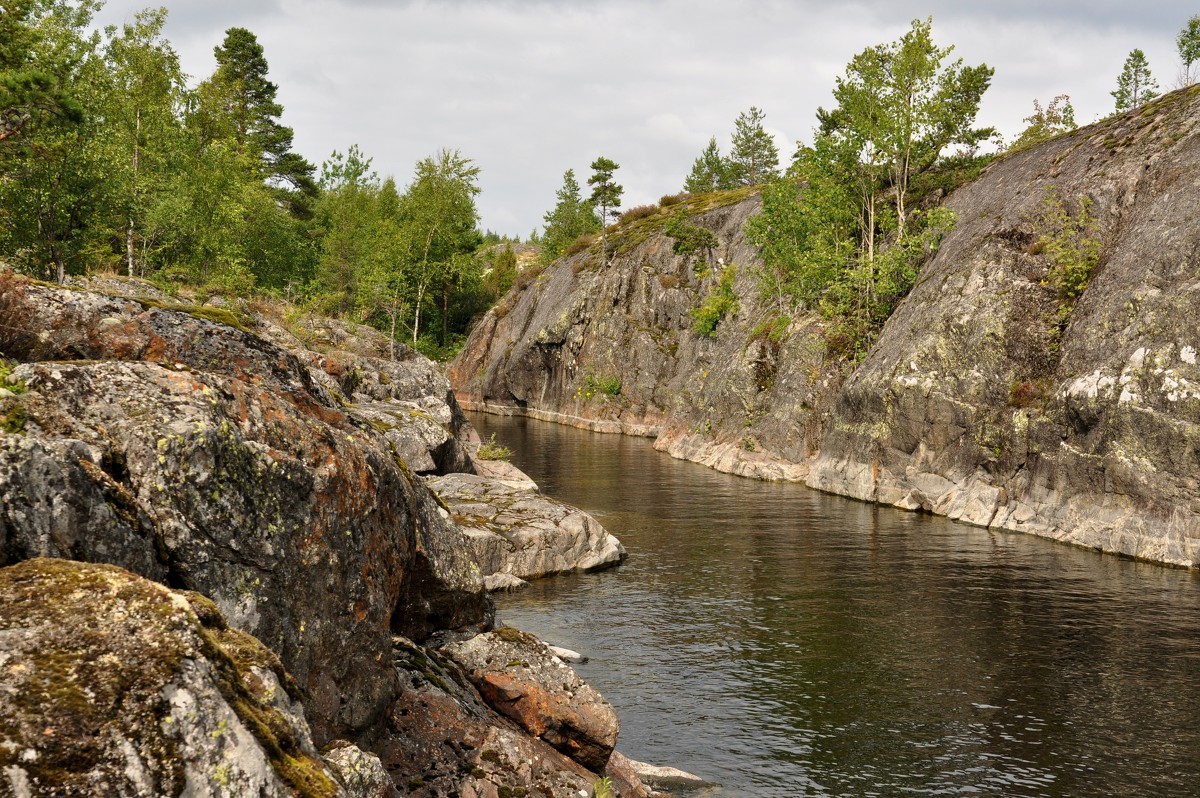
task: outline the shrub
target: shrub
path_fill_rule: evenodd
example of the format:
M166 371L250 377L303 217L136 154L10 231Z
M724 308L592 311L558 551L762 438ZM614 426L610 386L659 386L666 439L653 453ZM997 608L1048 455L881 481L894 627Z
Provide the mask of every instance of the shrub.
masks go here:
M597 238L596 234L583 234L576 238L566 249L564 256L569 257L577 254L589 248L596 242Z
M687 192L681 192L682 193L664 195L660 198L659 205L663 208L669 207L680 204L693 196Z
M1061 301L1070 304L1083 293L1099 260L1102 246L1098 222L1091 212L1093 201L1088 197L1082 197L1074 202L1075 209L1071 210L1071 202L1063 199L1054 187L1048 187L1042 207L1034 221L1037 247L1052 260L1045 281L1056 290Z
M726 316L737 309L737 300L733 287L736 276L736 269L732 264L722 270L718 283L711 292L697 308L693 308L689 313L693 320L692 330L699 335L706 337L715 337L717 327Z
M617 222L618 225L625 224L656 215L660 209L657 205L645 205L632 208L622 213Z
M677 255L688 257L700 251L709 252L719 245L719 240L713 232L690 221L683 209L679 209L663 228L666 235L674 239L673 250Z
M477 452L477 457L482 460L497 461L509 461L513 450L497 442L495 433L492 433L489 439L486 443L482 444Z

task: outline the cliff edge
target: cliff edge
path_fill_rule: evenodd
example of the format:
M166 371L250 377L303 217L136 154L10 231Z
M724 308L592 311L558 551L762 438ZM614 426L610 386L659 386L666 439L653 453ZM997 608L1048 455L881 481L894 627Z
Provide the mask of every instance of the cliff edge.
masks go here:
M731 472L764 478L801 480L819 489L988 526L1017 530L1146 560L1185 566L1200 565L1200 505L1195 501L1200 433L1200 334L1195 321L1200 230L1194 222L1200 199L1199 91L1194 87L993 162L979 177L944 200L959 219L864 359L856 365L835 354L819 318L792 313L780 327L778 306L758 292L754 273L764 267L741 227L757 209L756 198L693 198L690 219L715 234L719 245L700 255L680 256L662 228L672 209L661 209L656 227L637 235L617 230L617 254L607 264L594 252L576 253L520 286L482 321L448 374L465 405L656 437L659 449ZM1071 245L1095 250L1099 260L1066 296L1054 277L1056 241L1064 226L1078 233ZM720 274L733 265L732 305L709 336L695 332L692 313L719 289Z

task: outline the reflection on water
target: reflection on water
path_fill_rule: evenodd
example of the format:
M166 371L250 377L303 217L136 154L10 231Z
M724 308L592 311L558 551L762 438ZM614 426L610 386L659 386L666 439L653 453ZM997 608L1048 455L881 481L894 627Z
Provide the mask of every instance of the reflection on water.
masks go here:
M657 453L646 440L600 435L529 420L474 415L482 435L496 434L546 493L593 512L627 546L631 557L619 570L544 580L519 593L498 596L502 620L592 657L579 671L617 707L623 722L619 747L630 757L685 768L722 785L722 796L1194 796L1200 793L1200 577L1189 572L1127 561L1026 536L990 531L820 494L803 488L731 477Z

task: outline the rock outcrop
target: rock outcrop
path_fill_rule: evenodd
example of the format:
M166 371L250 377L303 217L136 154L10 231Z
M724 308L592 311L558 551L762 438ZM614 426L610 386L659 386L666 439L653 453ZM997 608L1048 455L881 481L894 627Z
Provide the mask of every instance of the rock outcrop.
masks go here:
M743 234L743 224L759 209L759 197L739 191L691 198L614 233L616 253L607 266L596 249L584 251L553 264L534 279L527 278L481 320L448 373L463 407L524 415L601 431L657 437L656 445L675 456L697 460L729 472L769 479L802 479L809 455L815 451L839 373L837 363L826 362L823 326L812 318L795 319L783 334L772 326L777 311L759 298L755 270L762 266L756 250ZM719 323L712 337L693 332L691 312L716 290L725 268L733 269L738 304ZM678 255L662 228L680 208L719 239L718 247L689 256Z
M213 604L197 594L174 591L115 567L37 558L0 570L0 794L23 798L42 795L104 795L153 796L187 794L201 796L347 796L339 775L316 751L298 700L299 694L275 656L254 638L226 626Z
M680 257L659 228L673 209L616 231L617 253L608 266L590 251L566 258L520 286L482 321L449 374L465 405L619 432L654 435L660 449L731 472L772 479L802 480L819 489L1160 562L1189 566L1200 564L1200 508L1194 496L1200 473L1200 366L1191 299L1196 292L1198 184L1200 95L1194 87L1023 151L998 158L980 177L945 200L959 219L861 364L829 357L826 333L817 318L797 316L775 327L776 307L758 292L753 275L763 265L742 234L742 223L757 210L756 199L692 214L721 242L708 256ZM1094 217L1100 262L1074 299L1052 288L1046 208L1055 205L1071 218ZM735 304L711 338L692 331L689 313L712 291L717 268L736 265Z
M503 628L442 646L440 650L460 666L487 703L529 732L593 772L603 772L615 747L619 726L615 711L602 696L578 677L572 669L551 653L546 645L532 636L510 628Z
M1195 360L1200 338L1194 319L1200 228L1193 222L1200 198L1193 176L1200 170L1200 92L1193 88L1168 95L1128 113L999 160L946 203L958 213L958 224L883 331L880 341L843 387L809 482L817 488L901 506L923 508L971 523L1027 532L1144 559L1189 566L1200 564L1200 510L1195 491L1200 474L1200 369ZM1048 202L1079 218L1087 205L1102 257L1073 307L1048 284L1049 258L1039 250L1048 231L1041 219Z
M37 284L0 272L0 356L19 362L0 397L0 573L21 579L28 562L50 557L120 566L139 575L126 577L166 607L180 604L167 588L187 591L204 640L229 638L246 650L274 652L270 669L291 702L280 708L309 723L312 740L264 742L253 723L248 727L271 761L225 791L195 786L195 794L275 794L276 749L303 751L333 787L312 794L388 795L395 788L421 796L495 796L500 786L555 796L575 795L599 778L493 711L463 677L462 693L427 703L399 663L437 634L469 635L491 628L494 610L467 538L422 476L475 468L469 452L479 442L434 365L402 348L392 360L372 333L334 323L290 326L267 312L181 304L139 283L112 282L138 297ZM200 701L200 685L217 678L189 654L180 666L191 681L179 700ZM180 768L203 767L217 752L211 748L173 748ZM121 590L102 592L91 612L122 614ZM129 788L127 794L177 794L178 773L163 771L163 787ZM53 668L41 676L78 710L83 703ZM505 740L502 765L482 758L487 740ZM4 771L18 796L36 772ZM203 711L233 724L210 690ZM160 630L151 625L136 639L152 653ZM82 710L85 725L112 709L101 703ZM39 634L25 641L34 648L70 642ZM465 711L471 721L458 739L450 728ZM158 745L148 726L130 745ZM265 656L256 655L254 677L266 684ZM305 795L284 772L281 791ZM77 595L72 593L57 612L74 613ZM133 690L162 691L162 686L121 684ZM437 778L426 778L431 761L440 763ZM250 753L254 741L242 734L238 743ZM326 347L328 339L344 343L346 351ZM1 668L10 648L0 645ZM139 674L120 670L130 684Z
M597 570L619 563L626 556L624 546L589 514L540 494L528 483L457 473L428 478L427 483L447 505L454 521L465 533L488 586L498 588L511 588L526 580L556 574Z

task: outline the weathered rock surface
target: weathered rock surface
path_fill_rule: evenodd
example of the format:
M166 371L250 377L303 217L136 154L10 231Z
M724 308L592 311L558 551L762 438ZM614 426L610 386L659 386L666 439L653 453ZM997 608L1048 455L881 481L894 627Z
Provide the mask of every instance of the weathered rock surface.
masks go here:
M494 612L466 537L415 471L474 470L469 451L480 443L434 365L401 347L392 361L376 335L337 323L306 327L264 312L178 305L154 291L145 300L43 286L0 273L0 355L21 361L0 398L0 567L49 556L120 565L157 582L206 594L187 594L204 630L237 662L245 688L291 724L325 747L326 763L310 742L263 743L272 768L283 744L287 768L301 767L298 745L333 785L321 795L576 796L599 778L490 709L456 668L460 687L430 688L406 663L437 660L420 645L433 634L490 628ZM113 794L178 794L190 769L205 768L222 749L221 736L193 736L173 749L179 774L163 788L114 788ZM238 752L235 764L254 774L218 790L223 770L189 782L195 795L277 794L268 772ZM0 772L0 794L24 795L33 769ZM175 694L181 710L223 713L212 694ZM148 655L169 645L152 624L131 639ZM126 619L125 599L99 591L100 606ZM159 689L138 684L136 668L117 671L128 690ZM197 685L209 677L202 662L182 666ZM82 716L94 732L110 704ZM57 670L43 675L48 691L63 687ZM308 794L283 774L284 794ZM146 285L109 280L113 287L142 292ZM509 487L527 485L515 473L500 473ZM72 593L58 611L79 613ZM344 343L348 352L325 348L326 338ZM254 633L279 656L266 651L246 633ZM0 701L11 683L0 678ZM257 725L246 726L262 742Z
M826 362L823 327L810 317L793 320L785 335L770 335L759 325L776 317L776 309L759 298L754 270L762 263L741 228L760 206L757 196L735 193L689 200L693 222L714 232L721 244L710 253L680 257L660 228L680 206L672 206L616 235L617 253L606 267L597 252L587 251L552 265L535 280L526 280L478 323L461 355L449 366L448 375L464 408L525 415L600 431L657 437L656 446L678 457L697 460L728 472L769 479L803 479L808 458L817 448L838 375L838 364ZM713 290L725 265L735 267L738 307L722 320L711 338L694 333L690 314Z
M526 580L554 574L595 570L617 564L626 556L624 546L590 515L576 508L549 498L514 480L502 481L469 474L450 474L426 479L427 483L447 505L454 521L465 533L485 579L497 575L514 577ZM511 586L507 581L496 581L500 587Z
M177 592L116 567L37 558L0 570L0 794L21 798L44 795L209 796L346 796L346 790L314 747L297 699L299 694L275 656L252 637L227 627L213 605L198 594Z
M1107 551L1179 565L1200 565L1200 507L1196 492L1200 471L1200 372L1195 353L1200 345L1193 300L1200 288L1196 270L1200 231L1194 220L1200 197L1193 176L1200 168L1200 94L1191 89L1169 95L1129 113L999 160L947 202L959 215L958 225L887 325L876 347L847 382L809 482L816 487L901 506L922 508L975 524L1025 531ZM1099 225L1101 261L1069 315L1046 280L1048 260L1035 246L1047 190L1068 203L1086 198Z
M761 263L740 232L742 223L757 207L754 199L696 217L721 238L717 254L738 265L738 310L719 324L715 340L691 333L687 310L698 305L706 287L670 249L670 239L654 233L619 252L610 266L596 269L588 253L560 262L510 296L479 325L450 375L468 405L627 433L658 435L657 448L727 471L775 479L802 479L819 489L1160 562L1191 566L1200 565L1200 457L1200 367L1193 304L1200 230L1194 223L1200 187L1190 176L1200 168L1200 95L1194 87L1165 96L1138 109L995 161L977 180L947 198L959 221L857 369L826 359L826 337L817 320L794 317L784 341L753 329L770 314L751 277ZM1101 261L1072 309L1048 285L1049 256L1041 250L1038 218L1049 191L1075 213L1085 198L1100 228ZM620 393L610 397L590 389L601 377L619 380Z
M510 628L502 628L459 642L451 642L440 647L440 651L460 666L488 704L532 734L593 772L603 772L614 749L619 730L616 713L602 696L579 678L577 674L549 651L546 645L532 636Z
M405 685L390 711L390 723L394 733L380 752L384 765L398 773L409 774L406 781L397 780L397 784L413 796L460 796L464 798L519 794L552 796L570 798L589 793L598 776L508 720L498 718L457 665L438 649L426 649L398 638L395 657Z

